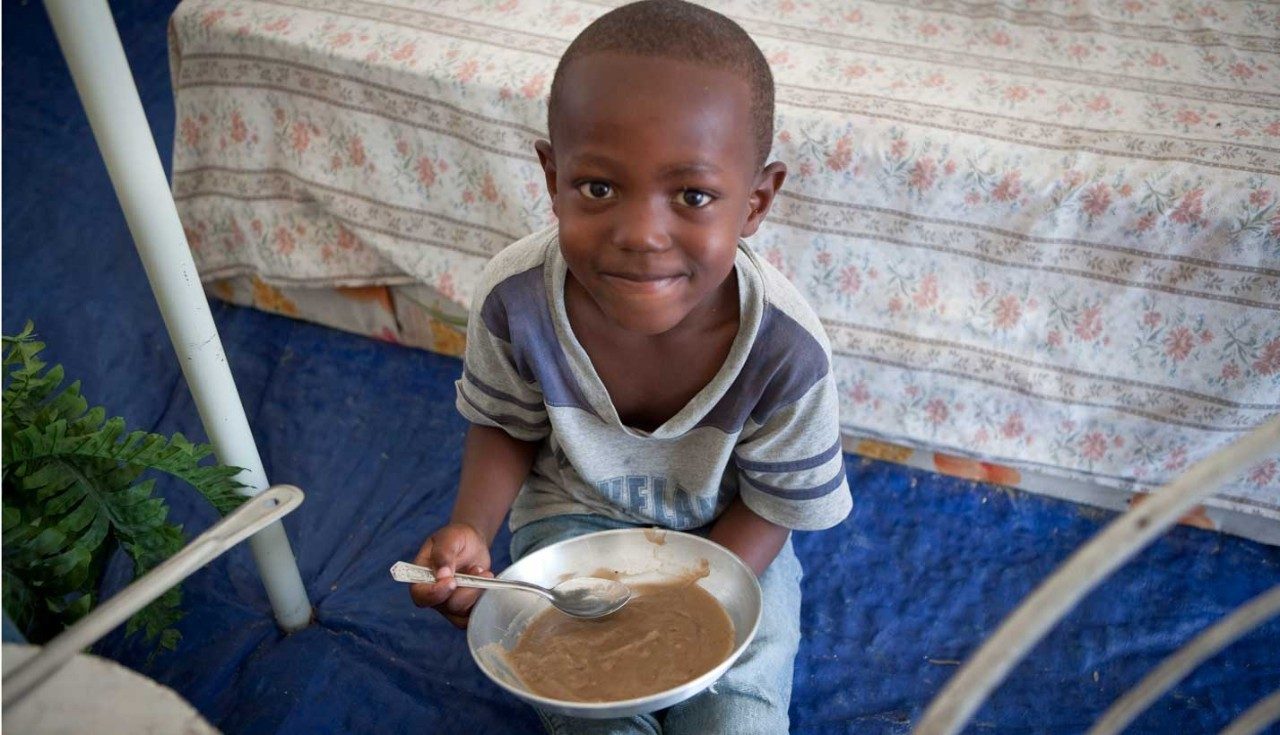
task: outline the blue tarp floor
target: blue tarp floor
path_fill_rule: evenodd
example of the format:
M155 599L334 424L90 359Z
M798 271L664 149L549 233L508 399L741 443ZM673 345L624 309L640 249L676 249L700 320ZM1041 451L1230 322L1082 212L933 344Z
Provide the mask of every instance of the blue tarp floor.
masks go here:
M530 733L539 729L533 713L483 678L468 656L464 637L431 611L418 611L385 571L396 559L411 558L425 534L445 520L457 477L464 424L451 405L460 362L249 310L214 304L216 318L270 477L302 486L308 499L286 522L315 611L315 624L287 638L277 632L247 549L239 548L186 582L180 646L148 663L148 646L117 631L94 649L174 688L227 733ZM792 715L795 733L903 733L964 659L1033 586L1100 528L1111 515L1047 499L851 457L848 470L857 505L846 523L828 532L798 535L797 548L805 567L804 641L797 664ZM49 346L47 356L83 382L86 395L137 427L204 437L77 98L40 3L5 3L3 27L3 328L11 335L30 317ZM1038 647L979 713L967 732L1077 733L1181 642L1243 602L1280 582L1280 550L1200 530L1177 528L1101 587ZM1212 659L1133 725L1134 733L1212 733L1280 684L1280 622L1273 621ZM163 156L174 138L165 44L166 3L112 3ZM192 536L211 522L214 514L181 488L165 487L174 517ZM114 565L109 583L119 586L120 565ZM497 545L505 564L505 537Z

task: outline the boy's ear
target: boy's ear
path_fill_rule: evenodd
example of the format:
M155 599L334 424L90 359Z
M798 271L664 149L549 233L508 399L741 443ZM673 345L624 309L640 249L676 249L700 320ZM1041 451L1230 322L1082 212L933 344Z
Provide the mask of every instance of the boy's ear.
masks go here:
M785 179L787 171L785 165L780 162L774 162L766 165L757 178L752 191L749 196L749 202L750 210L741 232L741 237L747 237L754 234L762 223Z
M557 197L557 187L556 170L553 150L550 142L546 140L537 140L534 146L544 173L545 181L554 214L558 216Z

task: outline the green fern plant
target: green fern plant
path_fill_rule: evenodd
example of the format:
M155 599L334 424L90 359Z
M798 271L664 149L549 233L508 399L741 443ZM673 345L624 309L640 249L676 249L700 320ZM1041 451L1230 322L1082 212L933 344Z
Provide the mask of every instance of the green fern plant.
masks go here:
M107 419L103 407L90 408L77 381L63 387L64 372L60 364L49 367L38 356L45 346L35 338L29 321L20 335L3 337L4 388L2 397L3 521L3 609L33 642L43 642L80 618L94 606L103 569L114 551L122 547L132 561L135 577L143 574L180 550L185 543L181 527L167 521L168 506L154 491L155 479L141 479L144 472L157 471L178 477L196 489L223 515L242 503L235 477L240 469L200 462L212 452L208 445L194 445L180 434L167 437L142 431L127 432L122 418ZM176 587L133 617L127 627L128 635L140 630L160 649L175 649L180 635L173 625L181 618L180 589Z

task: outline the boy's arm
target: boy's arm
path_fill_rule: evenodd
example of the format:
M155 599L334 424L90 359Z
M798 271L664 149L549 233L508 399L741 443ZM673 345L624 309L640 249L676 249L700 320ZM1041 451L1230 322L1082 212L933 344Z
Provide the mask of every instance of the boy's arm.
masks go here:
M423 543L414 563L436 569L437 583L411 585L410 594L416 605L435 608L456 626L465 627L471 610L479 596L480 590L458 588L452 575L455 571L492 577L489 548L524 481L528 475L541 441L526 441L514 438L500 428L471 424L466 438L458 494L449 524L436 531Z
M463 523L476 530L484 540L486 549L491 544L530 471L541 441L526 441L513 438L502 429L472 424L467 432L458 495L450 519L451 524Z
M526 299L521 294L518 277L542 263L546 235L541 232L507 247L486 265L469 312L462 374L456 383L456 408L471 424L466 437L457 497L449 524L434 532L421 547L417 563L436 568L438 583L410 586L415 603L436 608L456 625L464 626L478 591L457 588L453 572L491 575L489 549L528 474L543 440L550 434L551 426L542 392L531 364L521 361L516 343L528 336Z
M735 552L759 577L771 563L787 540L790 529L770 522L751 510L739 495L714 523L709 534L710 539Z
M809 336L786 334L787 354L779 365L769 392L770 402L757 404L751 418L753 423L735 446L732 462L738 476L738 495L723 516L726 528L713 527L712 539L724 538L759 573L785 544L788 530L818 530L833 527L846 518L851 508L851 497L842 453L837 386L831 369L830 353L815 316Z

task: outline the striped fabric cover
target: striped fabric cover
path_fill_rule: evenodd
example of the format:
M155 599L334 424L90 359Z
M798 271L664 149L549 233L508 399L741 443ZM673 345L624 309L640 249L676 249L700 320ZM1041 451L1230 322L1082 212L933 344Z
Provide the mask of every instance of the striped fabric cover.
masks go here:
M1157 485L1280 409L1280 4L1248 1L908 0L899 3L783 0L730 0L709 4L737 20L755 37L775 68L779 113L773 154L790 168L786 189L754 246L798 285L823 319L834 346L846 432L1130 490ZM173 185L192 248L206 280L244 278L291 289L418 284L458 308L468 302L483 263L505 245L551 220L532 145L544 130L545 96L557 57L575 33L614 2L537 0L184 0L172 19L171 49L177 116ZM1279 458L1245 470L1211 505L1280 522Z

